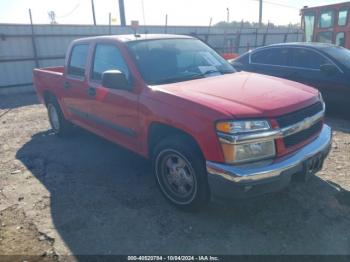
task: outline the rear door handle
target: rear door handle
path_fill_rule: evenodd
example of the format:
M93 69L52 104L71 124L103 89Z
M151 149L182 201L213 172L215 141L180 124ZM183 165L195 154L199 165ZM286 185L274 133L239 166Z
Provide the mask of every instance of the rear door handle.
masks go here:
M65 89L69 89L70 87L70 83L68 81L64 81L64 85L63 85Z
M96 89L92 87L89 87L88 90L88 95L91 96L95 96L96 94Z

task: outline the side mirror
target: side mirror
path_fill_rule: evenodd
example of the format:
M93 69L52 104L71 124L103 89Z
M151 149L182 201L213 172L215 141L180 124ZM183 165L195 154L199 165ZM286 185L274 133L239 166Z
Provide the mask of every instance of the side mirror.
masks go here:
M105 87L113 89L130 90L130 85L127 79L126 78L125 74L118 70L108 70L102 73L102 85Z
M336 73L338 70L336 66L332 64L324 64L320 66L320 68L321 72L322 72L328 75L332 75Z

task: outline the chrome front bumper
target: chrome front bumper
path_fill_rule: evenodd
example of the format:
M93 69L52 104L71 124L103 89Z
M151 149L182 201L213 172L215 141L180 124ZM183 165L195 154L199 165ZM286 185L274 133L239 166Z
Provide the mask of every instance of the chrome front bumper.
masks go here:
M269 192L276 191L288 184L292 175L304 171L304 164L306 160L318 154L323 154L323 157L326 157L330 149L332 138L332 132L330 126L324 125L318 137L310 143L293 153L289 155L273 160L265 161L257 163L241 165L234 165L224 164L207 161L206 164L208 175L208 179L211 190L214 195L223 195L224 191L229 194L235 194L234 189L230 190L230 186L240 186L243 191L243 195L257 185L272 183L276 183L276 187L270 185L266 191ZM256 194L259 194L259 189Z

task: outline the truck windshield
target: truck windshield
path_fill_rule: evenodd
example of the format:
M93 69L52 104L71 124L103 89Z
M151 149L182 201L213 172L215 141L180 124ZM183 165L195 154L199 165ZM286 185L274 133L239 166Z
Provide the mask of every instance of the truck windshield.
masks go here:
M322 50L334 59L346 67L346 68L350 69L350 50L346 49L342 47L338 47L334 46L335 47L326 47Z
M305 37L305 41L308 42L312 42L313 40L314 29L315 19L315 15L313 13L309 13L304 15L304 23Z
M185 39L177 38L175 39L162 39L135 41L128 44L129 49L135 60L138 68L145 82L151 85L170 83L183 81L235 72L234 68L223 58L201 41L196 39Z

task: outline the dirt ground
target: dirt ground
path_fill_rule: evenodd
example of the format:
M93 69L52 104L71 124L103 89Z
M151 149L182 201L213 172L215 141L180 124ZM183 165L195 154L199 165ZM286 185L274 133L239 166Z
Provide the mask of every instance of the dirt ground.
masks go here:
M322 171L305 184L293 184L282 192L253 199L210 204L206 209L198 213L185 213L171 206L161 195L156 185L148 162L132 153L84 131L77 131L75 135L65 139L59 138L51 133L44 106L39 104L34 95L21 95L9 97L0 96L0 255L37 255L46 260L60 260L64 255L91 254L237 254L350 254L350 121L329 117L326 122L334 128L333 147Z

